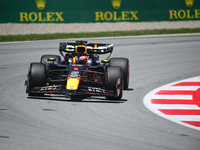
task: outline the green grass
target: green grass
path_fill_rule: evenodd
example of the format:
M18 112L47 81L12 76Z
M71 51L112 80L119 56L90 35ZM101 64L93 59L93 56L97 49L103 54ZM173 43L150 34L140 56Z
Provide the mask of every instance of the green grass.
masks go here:
M26 41L39 40L43 40L60 39L79 38L84 38L103 37L111 37L126 36L130 36L147 35L151 35L166 34L170 34L189 33L200 33L200 28L191 29L187 28L182 28L184 29L164 29L146 30L140 30L124 31L120 31L102 32L92 32L74 33L64 33L46 34L39 34L21 35L0 35L0 42L15 41Z

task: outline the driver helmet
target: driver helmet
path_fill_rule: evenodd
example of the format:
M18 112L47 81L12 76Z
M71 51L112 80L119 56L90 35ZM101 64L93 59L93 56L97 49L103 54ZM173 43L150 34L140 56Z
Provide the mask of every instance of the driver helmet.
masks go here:
M79 63L81 64L85 64L87 61L87 57L85 56L80 56L79 59Z

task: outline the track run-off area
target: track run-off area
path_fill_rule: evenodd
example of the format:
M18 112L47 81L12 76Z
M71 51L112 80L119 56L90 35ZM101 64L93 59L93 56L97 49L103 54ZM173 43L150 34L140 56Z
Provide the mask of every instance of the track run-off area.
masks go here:
M104 38L82 39L94 43L110 43L114 44L114 50L111 57L125 57L129 59L130 63L130 85L128 89L124 91L122 99L118 101L107 100L103 97L71 97L51 95L46 95L43 97L29 97L25 92L24 82L25 82L29 65L32 62L39 62L42 55L47 54L59 54L59 42L72 42L79 39L17 42L10 42L0 43L0 149L5 150L31 150L35 149L40 150L110 150L200 150L200 134L199 130L200 114L199 102L200 74L200 34L180 34L178 35L162 35ZM99 59L107 57L102 55Z

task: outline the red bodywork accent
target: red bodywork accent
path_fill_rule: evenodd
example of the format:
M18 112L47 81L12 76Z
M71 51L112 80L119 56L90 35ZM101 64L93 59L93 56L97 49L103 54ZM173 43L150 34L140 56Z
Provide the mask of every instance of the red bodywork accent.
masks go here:
M58 93L60 91L57 90L55 91L32 91L27 93Z
M78 68L72 68L76 71L78 71L80 69Z

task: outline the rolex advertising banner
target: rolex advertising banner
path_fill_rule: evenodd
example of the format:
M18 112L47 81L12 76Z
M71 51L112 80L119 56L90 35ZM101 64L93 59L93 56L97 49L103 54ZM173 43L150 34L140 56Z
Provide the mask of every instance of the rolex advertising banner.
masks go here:
M0 0L0 13L1 11L0 23L78 23L111 22L131 22L154 21L169 21L192 20L200 20L200 0L20 0L16 1L12 0Z

